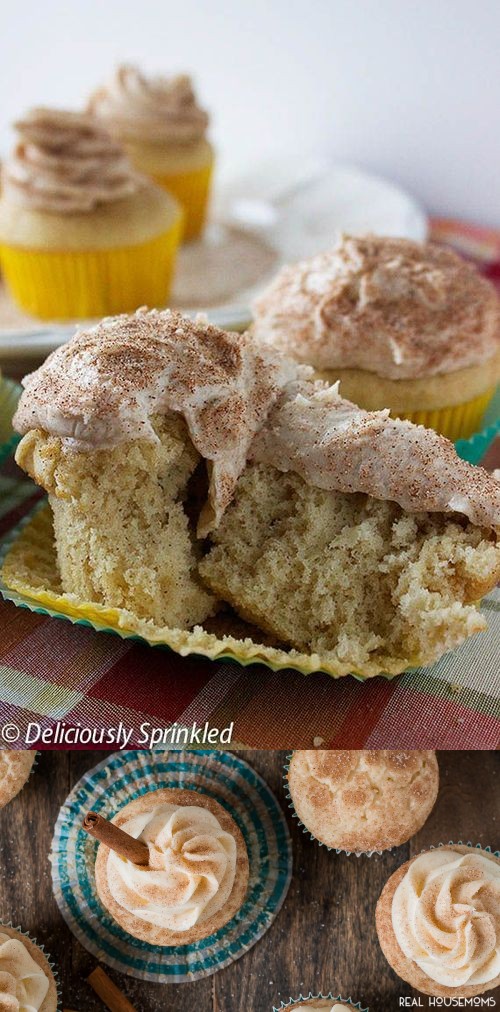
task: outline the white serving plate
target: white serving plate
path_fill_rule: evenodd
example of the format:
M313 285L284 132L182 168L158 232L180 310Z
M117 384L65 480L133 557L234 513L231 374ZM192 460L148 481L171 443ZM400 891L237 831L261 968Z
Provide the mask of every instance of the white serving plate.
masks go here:
M216 234L219 244L227 242L227 256L230 256L231 229L235 227L271 248L275 256L272 263L252 287L239 288L223 303L206 307L199 299L197 306L175 306L190 315L205 311L210 321L226 329L243 329L251 319L251 301L282 264L306 257L332 246L340 232L382 234L422 240L427 236L427 217L413 197L394 184L351 166L315 162L294 173L274 162L255 170L252 174L227 185L216 201L217 224L212 225L197 252L209 262ZM78 324L48 324L25 320L0 326L0 363L11 359L43 357L70 337ZM190 247L184 247L183 256L185 261ZM201 266L200 277L205 273Z

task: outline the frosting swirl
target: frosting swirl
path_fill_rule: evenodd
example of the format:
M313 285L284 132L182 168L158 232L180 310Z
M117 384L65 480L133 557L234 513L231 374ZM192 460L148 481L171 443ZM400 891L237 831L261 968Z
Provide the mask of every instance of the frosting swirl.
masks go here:
M230 334L201 322L194 322L175 312L155 310L106 319L94 328L77 333L74 338L54 351L37 371L23 379L25 389L16 412L15 425L21 433L37 427L62 438L76 450L89 450L137 438L156 440L151 423L152 414L175 412L183 414L194 446L209 463L210 476L209 499L200 519L200 533L205 534L218 522L232 498L237 481L244 468L251 441L286 382L302 368L271 350L257 348L247 335Z
M285 472L290 470L299 474L308 484L327 490L366 493L377 499L394 501L409 512L425 511L463 514L479 526L500 527L500 484L482 468L473 466L459 458L452 443L435 432L402 420L389 418L389 411L367 412L340 397L337 383L331 388L320 382L300 381L290 383L252 443L250 458L259 463L270 464Z
M110 851L107 863L108 886L115 901L132 915L147 923L172 931L184 931L209 919L223 907L229 898L235 881L237 848L235 838L223 829L215 815L206 809L198 806L178 806L174 804L161 804L148 811L132 816L120 826L124 831L148 843L151 861L147 868L137 866Z
M397 942L405 955L416 963L429 978L441 985L452 988L485 984L496 979L500 973L500 865L483 853L472 850L467 853L460 853L444 847L421 855L412 862L395 892L392 905L392 923Z
M4 165L2 174L4 191L10 199L30 209L65 214L89 212L102 205L128 197L145 185L144 180L134 171L121 147L89 116L74 112L41 108L34 108L15 124L19 139L12 156Z
M161 144L169 143L183 145L192 144L204 138L208 123L208 115L197 103L190 77L184 74L168 78L159 76L147 77L141 73L137 67L130 65L120 65L117 69L111 81L97 90L90 98L88 107L91 114L105 122L110 132L124 141L138 141Z
M421 244L407 240L369 236L360 238L343 236L333 250L283 269L256 302L254 308L254 334L259 341L273 344L301 361L310 363L320 370L351 368L363 369L393 379L415 378L454 371L482 363L500 350L500 301L492 284L480 276L474 267L451 251L432 243Z
M49 982L45 974L32 957L20 939L14 938L0 931L0 1008L6 1012L39 1012L49 989Z

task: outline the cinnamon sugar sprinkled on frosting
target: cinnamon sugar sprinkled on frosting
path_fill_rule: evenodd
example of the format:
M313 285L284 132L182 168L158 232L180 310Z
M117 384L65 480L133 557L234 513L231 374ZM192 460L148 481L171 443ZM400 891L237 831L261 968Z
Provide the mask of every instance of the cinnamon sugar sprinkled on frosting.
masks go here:
M334 249L282 270L255 304L254 334L259 341L273 345L318 369L359 368L393 379L413 378L449 372L479 364L495 355L500 347L500 301L494 287L469 264L454 253L431 243L420 244L409 240L377 237L356 238L343 236Z
M136 66L123 65L118 67L111 81L97 90L90 98L89 111L104 122L112 134L125 141L142 141L159 144L171 143L182 145L195 143L204 137L208 123L208 114L198 106L190 77L184 74L171 77L145 77Z
M121 147L89 116L69 111L35 108L15 124L19 140L12 156L3 167L3 189L9 198L30 209L67 214L91 211L100 205L116 201L129 196L145 185L145 180L134 171Z
M367 412L340 397L337 384L331 388L320 382L300 381L290 384L270 414L266 426L257 434L251 449L251 458L260 463L271 464L283 471L295 471L309 484L324 489L351 493L364 492L377 499L394 501L410 513L424 511L463 514L479 526L500 527L500 484L482 468L473 466L459 458L451 442L433 431L406 421L390 418L388 411Z
M204 323L191 321L177 312L152 310L105 319L98 326L77 333L71 341L54 351L37 371L26 377L14 424L20 433L37 427L62 438L75 450L90 450L137 438L156 440L150 417L159 413L178 412L184 417L193 443L210 465L210 497L199 524L202 535L218 522L232 498L237 479L244 469L250 443L285 384L304 369L270 349L257 349L247 335L230 334Z

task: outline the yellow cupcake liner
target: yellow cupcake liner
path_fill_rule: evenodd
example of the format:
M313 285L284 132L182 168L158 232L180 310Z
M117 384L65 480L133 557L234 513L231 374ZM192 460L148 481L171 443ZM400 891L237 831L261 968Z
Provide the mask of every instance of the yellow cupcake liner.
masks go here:
M1 265L7 285L13 298L28 313L42 320L66 320L108 316L133 311L141 306L162 307L167 303L181 233L182 219L180 214L166 232L137 245L97 250L61 252L57 251L32 250L6 246L0 248Z
M496 391L496 386L492 386L483 393L470 400L458 405L432 410L415 411L404 413L391 411L391 415L402 418L435 430L453 441L460 439L467 439L474 433L480 430L484 414Z
M199 168L190 171L158 175L153 176L154 181L177 199L184 211L183 240L189 241L198 237L202 231L205 223L213 171L213 161Z
M305 675L322 672L336 678L349 674L361 682L378 674L390 678L402 672L396 661L394 671L384 671L374 662L370 672L349 669L334 660L315 654L305 654L293 649L261 642L262 633L256 628L225 614L211 620L208 628L198 626L191 630L157 626L151 621L144 620L125 610L80 600L76 595L63 592L58 574L51 511L45 500L9 534L0 553L0 594L20 607L54 617L65 618L75 623L90 626L96 631L113 632L124 638L140 639L150 645L167 647L182 656L194 655L218 661L226 660L235 661L244 666L256 663L264 664L272 670L293 669ZM410 659L409 667L417 667L423 662L417 656Z

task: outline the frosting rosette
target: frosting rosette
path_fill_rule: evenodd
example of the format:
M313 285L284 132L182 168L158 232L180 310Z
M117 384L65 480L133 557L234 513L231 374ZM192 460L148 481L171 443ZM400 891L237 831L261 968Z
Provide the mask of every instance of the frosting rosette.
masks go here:
M14 938L0 930L0 1009L4 1012L39 1012L45 1000L49 990L49 981L42 969L32 957L23 943L19 938Z
M133 194L145 185L145 181L135 172L120 145L110 137L106 130L90 116L75 112L42 108L34 108L15 124L18 140L12 156L4 165L2 176L4 192L13 201L32 210L68 214L87 213L102 205L123 199Z
M126 141L142 141L157 144L168 144L189 145L203 139L208 123L208 114L198 105L190 77L183 74L170 77L158 76L145 77L137 67L127 64L118 67L112 79L96 91L89 100L89 112L104 122L112 134Z
M138 866L110 851L107 863L108 886L113 899L133 916L152 925L176 932L185 931L210 919L228 902L235 881L237 849L234 837L222 827L216 816L209 810L193 805L179 806L167 803L159 805L149 811L136 814L122 824L121 828L130 835L147 842L151 860L147 867Z
M397 942L404 955L419 967L431 981L448 988L477 987L496 981L500 973L500 864L483 852L471 850L461 853L454 849L440 848L422 854L411 863L395 891L392 902L392 925Z

